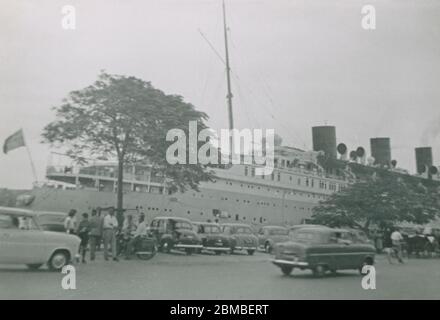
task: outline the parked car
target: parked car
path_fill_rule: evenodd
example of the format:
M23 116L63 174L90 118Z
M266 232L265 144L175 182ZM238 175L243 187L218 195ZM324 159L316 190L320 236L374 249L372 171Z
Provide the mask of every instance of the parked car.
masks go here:
M196 251L202 249L202 244L200 239L194 230L194 227L190 220L184 218L172 217L157 217L152 220L150 230L152 234L156 237L159 248L162 252L169 252L174 249L184 250L187 254L191 254Z
M257 235L259 244L259 248L264 249L266 253L271 253L273 248L276 243L289 241L288 232L289 234L289 229L283 227L277 226L263 226L259 231Z
M62 232L66 232L64 225L65 220L67 216L67 213L59 212L36 212L38 223L42 229L47 231Z
M60 270L66 265L70 263L77 257L80 241L77 236L48 231L43 230L39 225L37 219L37 214L33 211L14 208L0 207L0 264L25 264L31 269L38 269L46 262L50 270Z
M223 233L220 226L216 223L198 222L193 222L196 231L202 242L203 248L205 250L214 251L218 255L224 252L230 252L231 245L232 241L231 237Z
M273 262L276 266L280 267L282 272L286 275L290 274L294 268L298 268L302 270L309 269L317 276L323 276L327 271L336 272L337 270L352 269L357 269L361 270L364 265L371 265L374 263L375 249L371 244L361 242L353 238L353 234L349 230L341 229L334 229L326 227L311 227L297 230L293 235L291 240L287 242L277 244L275 247L275 258Z
M257 249L258 245L258 238L253 234L253 230L249 225L243 224L235 224L231 223L222 225L222 230L226 235L230 236L232 240L230 249L232 254L236 250L245 250L249 255L253 255Z

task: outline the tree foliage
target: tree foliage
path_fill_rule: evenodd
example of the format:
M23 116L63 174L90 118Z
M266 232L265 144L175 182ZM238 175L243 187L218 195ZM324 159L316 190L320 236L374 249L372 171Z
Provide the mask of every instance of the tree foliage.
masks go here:
M132 163L142 163L152 165L157 174L167 178L166 182L169 189L174 191L179 190L183 191L188 187L196 189L201 181L211 180L213 176L206 166L196 165L169 165L165 158L166 149L170 143L164 140L169 129L180 128L187 133L189 121L198 121L200 130L206 128L204 121L208 118L205 113L198 111L189 103L184 102L182 97L177 95L168 95L153 87L150 83L137 78L117 75L111 75L103 72L93 84L81 90L71 92L61 105L54 108L56 119L45 127L42 135L45 142L65 149L67 154L77 162L82 164L87 163L89 158L96 159L103 158L116 159L118 163L118 185L122 185L123 177L123 166ZM118 209L122 210L122 188L118 188Z
M422 224L431 221L440 212L440 196L439 189L434 187L426 187L417 179L406 179L399 178L393 175L384 175L379 177L372 177L363 181L356 182L344 190L333 194L325 201L320 202L319 206L314 208L313 220L317 223L333 226L344 226L359 227L366 231L371 224L382 226L393 224L404 221Z

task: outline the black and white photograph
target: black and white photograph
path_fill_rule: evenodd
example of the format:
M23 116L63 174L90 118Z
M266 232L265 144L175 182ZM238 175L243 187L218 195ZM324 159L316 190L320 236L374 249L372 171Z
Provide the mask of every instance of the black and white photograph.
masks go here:
M0 0L0 245L0 300L167 300L168 306L158 314L176 318L270 316L275 310L270 301L287 300L439 300L440 289L440 0ZM203 300L212 301L208 306L197 302Z

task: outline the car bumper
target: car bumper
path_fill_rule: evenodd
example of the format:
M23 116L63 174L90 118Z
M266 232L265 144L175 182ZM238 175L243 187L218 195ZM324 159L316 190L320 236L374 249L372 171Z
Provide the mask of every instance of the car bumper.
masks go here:
M237 250L257 250L257 247L255 246L236 246L232 249Z
M273 262L272 263L278 266L286 266L299 267L304 268L309 266L310 265L306 262L302 261L293 261L281 259L275 259L271 261Z
M230 247L222 247L210 246L206 246L202 248L206 250L217 251L230 251Z
M202 245L192 244L177 244L173 246L175 247L173 248L180 248L185 249L187 248L200 249L204 247Z

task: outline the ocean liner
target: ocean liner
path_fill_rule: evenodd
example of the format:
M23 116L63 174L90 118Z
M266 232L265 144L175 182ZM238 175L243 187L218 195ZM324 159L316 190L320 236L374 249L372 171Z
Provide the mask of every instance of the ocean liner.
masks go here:
M400 174L409 174L405 171L396 168L396 164L391 158L390 138L371 138L371 157L366 157L365 149L360 147L355 151L348 152L344 144L336 145L336 128L332 126L321 126L312 128L313 140L313 151L307 151L282 145L282 139L277 137L274 150L274 172L268 176L255 175L256 165L235 164L214 169L216 178L211 182L202 182L198 191L189 190L183 193L170 194L163 177L148 165L124 166L124 209L145 213L149 219L159 215L186 217L195 221L213 220L248 223L253 225L272 224L284 224L288 225L306 222L311 217L313 207L333 193L340 191L364 176L374 174L374 170L390 170ZM38 210L65 211L75 208L79 212L89 212L93 209L116 206L117 174L117 163L98 162L82 167L60 164L52 159L47 168L46 173L47 182L37 185L29 192L22 194L18 199L18 205L23 205ZM228 33L224 3L223 6L223 18L227 91L227 104L229 123L229 128L233 130L232 100L228 45ZM432 164L432 153L430 148L417 148L416 153L419 175L434 178L439 179L438 171Z

